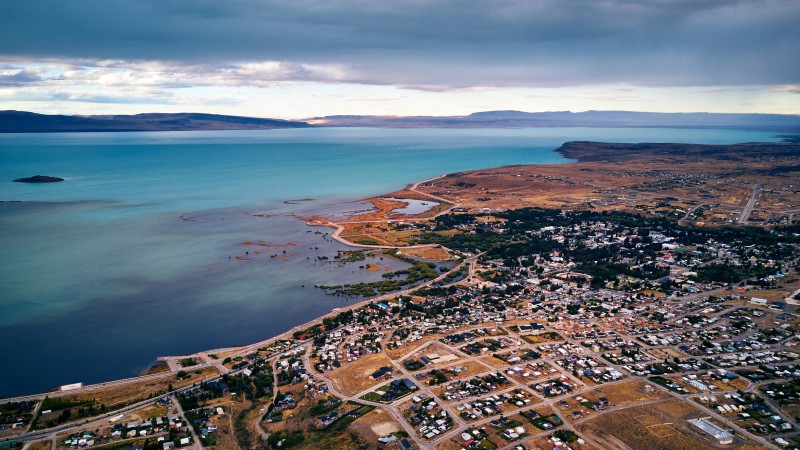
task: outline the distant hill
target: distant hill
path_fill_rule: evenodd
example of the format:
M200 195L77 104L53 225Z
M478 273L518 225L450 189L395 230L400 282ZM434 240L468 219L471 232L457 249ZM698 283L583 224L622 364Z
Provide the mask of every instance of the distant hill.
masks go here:
M131 115L106 115L86 116L48 115L19 111L0 111L0 132L7 133L48 132L100 132L123 131L176 131L265 129L310 127L307 122L196 113L155 113Z
M512 128L535 127L660 127L745 129L784 132L800 132L800 115L762 114L675 113L661 113L618 111L590 111L574 113L567 111L531 113L519 111L485 111L463 116L360 116L349 115L317 117L305 120L317 126L412 128L482 128L503 127Z
M538 127L659 127L738 129L755 130L794 134L800 133L800 115L759 114L677 113L661 113L618 111L589 111L576 113L564 111L532 113L519 111L483 111L464 116L388 116L340 115L316 117L299 121L194 113L154 113L131 115L100 115L88 116L48 115L19 111L0 111L0 133L51 132L154 131L227 130L321 127L445 128L515 128Z

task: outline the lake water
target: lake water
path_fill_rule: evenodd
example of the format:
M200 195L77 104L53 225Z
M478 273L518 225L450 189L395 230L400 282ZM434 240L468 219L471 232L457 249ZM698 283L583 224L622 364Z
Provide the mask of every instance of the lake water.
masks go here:
M404 202L406 206L392 210L390 213L408 215L414 215L421 214L440 204L440 203L432 201L426 201L410 199L401 199L390 197L383 197L384 199Z
M326 237L329 230L309 227L292 215L363 208L354 200L393 191L411 183L450 172L514 164L566 162L552 150L567 140L645 142L729 143L778 140L772 134L733 130L556 128L455 130L433 129L405 130L382 129L324 128L314 129L246 131L18 134L0 135L0 325L4 366L0 374L0 397L30 393L77 381L89 383L135 375L161 355L174 355L250 343L270 337L349 302L320 292L311 286L375 279L381 275L320 259L346 248ZM38 174L62 177L66 182L47 184L14 183L10 180Z

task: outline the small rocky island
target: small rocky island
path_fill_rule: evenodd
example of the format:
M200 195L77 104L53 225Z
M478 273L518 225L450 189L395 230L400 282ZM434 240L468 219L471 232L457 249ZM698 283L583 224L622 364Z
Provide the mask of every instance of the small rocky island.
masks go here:
M46 183L61 182L65 180L63 178L48 176L38 175L34 175L36 176L15 179L14 182L37 183Z

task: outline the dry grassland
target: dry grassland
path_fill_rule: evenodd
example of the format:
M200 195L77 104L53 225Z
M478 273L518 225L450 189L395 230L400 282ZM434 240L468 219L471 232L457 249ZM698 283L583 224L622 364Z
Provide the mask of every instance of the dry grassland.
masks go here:
M167 374L163 377L157 379L138 383L126 384L122 386L88 391L79 394L60 397L69 400L79 402L93 399L97 402L105 405L110 408L119 403L127 403L137 399L141 400L145 399L151 394L155 394L161 391L167 392L170 382L176 389L199 381L208 378L218 375L218 370L213 367L206 367L200 370L201 374L195 374L194 371L186 371L190 378L183 380L176 380L173 374Z
M587 392L581 395L591 401L596 401L602 397L606 397L612 406L628 405L633 403L668 398L669 394L651 386L647 383L639 380L634 380L613 385L602 386L597 389Z
M31 444L31 445L27 447L27 450L50 450L52 445L51 441L38 441Z
M686 212L694 202L712 205L698 221L712 222L714 215L726 220L738 218L730 212L741 208L748 199L756 182L765 184L756 207L779 213L788 204L800 204L800 195L790 187L796 177L795 167L799 147L795 144L772 144L745 146L699 146L676 144L624 144L570 143L560 149L564 156L581 161L571 164L515 166L451 174L420 187L421 191L452 199L468 210L479 211L530 206L578 209L641 211ZM739 170L745 164L749 171Z
M402 250L402 254L413 257L439 261L451 260L452 256L448 250L440 246L434 246L430 247L408 248Z
M402 341L403 346L393 349L386 349L386 354L391 358L395 360L407 358L418 349L429 342L434 341L442 337L444 335L436 333L438 334L434 334L426 335L414 342Z
M354 362L348 364L329 373L329 377L332 381L337 390L348 396L352 396L380 384L382 380L371 380L370 375L381 367L385 366L389 366L393 367L390 360L382 354L375 354L363 357Z
M619 411L602 414L578 426L579 431L591 439L611 443L619 441L636 450L711 450L715 448L702 440L693 432L689 430L689 425L686 419L701 416L700 411L683 402L676 400L639 407L633 407Z
M382 408L377 408L360 418L351 425L351 429L359 434L368 442L375 442L377 439L402 430L402 427L397 422L392 415Z
M554 332L545 332L545 333L526 335L521 336L524 340L531 344L538 344L547 342L564 341L563 337L559 334Z

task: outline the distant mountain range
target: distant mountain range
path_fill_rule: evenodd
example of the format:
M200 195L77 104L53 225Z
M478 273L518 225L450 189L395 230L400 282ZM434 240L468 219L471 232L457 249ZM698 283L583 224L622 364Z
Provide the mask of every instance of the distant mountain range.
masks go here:
M679 113L661 113L618 111L590 111L573 113L568 111L531 113L518 111L489 111L475 113L465 116L330 116L305 119L308 123L317 126L362 127L412 128L438 127L445 128L482 128L503 127L512 128L535 127L660 127L744 129L783 132L800 132L800 115L760 114Z
M658 113L622 111L550 112L531 113L518 111L493 111L479 112L464 116L387 116L341 115L316 117L299 121L194 113L155 113L131 115L104 115L84 116L48 115L17 111L0 111L0 132L66 132L231 130L320 127L375 127L398 128L514 128L537 127L666 127L744 129L790 133L800 133L800 115L759 114L677 113Z
M0 111L0 132L11 133L42 132L100 132L123 131L175 131L264 129L310 127L310 125L301 121L295 121L195 113L155 113L131 115L102 115L86 116L48 115L17 111Z

